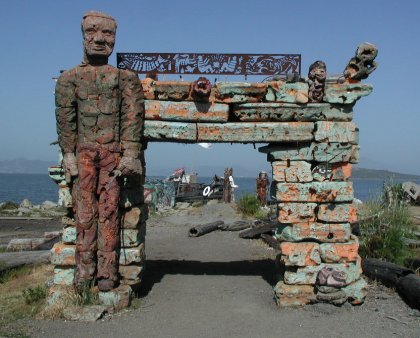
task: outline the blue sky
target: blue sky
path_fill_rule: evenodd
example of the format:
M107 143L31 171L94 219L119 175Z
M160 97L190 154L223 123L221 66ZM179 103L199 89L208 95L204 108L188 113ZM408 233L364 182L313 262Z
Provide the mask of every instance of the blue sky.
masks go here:
M302 73L306 76L309 65L319 59L326 62L329 75L341 73L359 43L367 41L379 46L378 69L365 81L374 85L374 92L369 96L361 99L355 106L355 121L360 129L361 167L380 168L420 175L420 109L416 99L420 96L419 74L420 37L420 1L407 1L282 1L189 1L17 1L0 0L1 49L0 60L1 69L0 100L0 160L20 158L47 160L55 162L57 149L48 144L56 139L54 108L54 82L51 78L57 75L60 69L68 69L78 64L82 56L82 43L80 24L83 13L92 9L101 10L115 17L118 23L117 42L109 63L116 65L115 52L178 52L302 53ZM266 158L250 145L216 145L208 150L192 145L165 144L150 144L146 154L147 162L150 167L162 165L169 167L185 166L194 169L197 165L248 166L259 168L267 167Z

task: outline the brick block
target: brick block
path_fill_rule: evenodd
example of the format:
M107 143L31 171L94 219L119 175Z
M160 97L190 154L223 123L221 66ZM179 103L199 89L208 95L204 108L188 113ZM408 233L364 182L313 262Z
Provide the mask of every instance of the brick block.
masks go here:
M120 234L121 247L126 248L139 246L140 244L144 242L146 233L146 224L144 223L137 229L121 229Z
M55 265L66 266L75 266L75 252L76 246L62 243L56 243L50 251L51 253L51 264Z
M331 165L332 175L331 179L334 181L346 181L351 177L352 173L352 164L350 163L344 163L338 162L340 163L334 163Z
M236 123L214 124L206 123L198 124L198 142L278 142L288 142L309 141L313 139L313 132L314 124L310 122L294 122L288 123L278 122L266 123L262 122L248 123Z
M155 99L154 86L154 80L150 78L143 78L145 79L141 79L141 82L143 89L144 96L146 100L153 100Z
M315 285L318 272L324 267L332 268L336 270L344 273L345 284L348 285L359 279L361 273L360 266L359 262L350 263L330 264L322 264L315 266L309 266L295 269L296 271L286 270L284 274L284 282L287 284L292 284L307 285L305 284Z
M366 298L368 291L368 285L366 282L363 278L359 278L359 279L341 289L346 293L346 294L350 303L354 305L359 305L363 303L365 298Z
M77 227L72 226L68 226L63 229L63 233L62 238L63 243L68 244L75 244L77 235L76 228Z
M353 202L353 188L351 182L335 182L325 181L323 182L299 183L276 183L276 199L280 202Z
M99 292L99 300L101 304L109 308L113 308L116 311L129 307L133 293L131 287L127 285L120 285L119 287L110 291L106 292Z
M315 221L315 209L318 205L315 203L279 203L278 206L278 221L281 223L298 223L311 221Z
M319 142L338 143L350 143L355 144L358 138L358 132L356 132L356 125L352 122L337 122L323 121L315 122L315 141Z
M272 81L267 83L267 93L264 99L269 102L276 101L274 102L295 103L308 103L308 84L303 82L288 83L281 81Z
M119 260L119 264L122 265L139 264L143 264L145 259L145 243L142 243L136 247L126 248L122 248L120 249Z
M136 229L140 224L145 222L148 218L149 214L149 210L147 204L142 204L142 205L130 208L130 209L125 210L122 217L121 227L124 229Z
M119 267L119 271L120 275L123 280L131 280L137 282L142 279L141 278L142 274L144 270L144 266L133 265L130 265L126 266L121 266ZM127 284L129 283L124 283Z
M313 180L311 168L311 163L303 161L276 161L272 163L273 180L280 182L312 182Z
M311 148L311 153L312 151L314 161L318 162L339 163L343 162L358 163L359 159L359 146L348 143L312 143Z
M166 121L154 121L146 120L145 123L144 134L145 140L150 141L192 141L196 142L197 128L195 123L170 122Z
M258 151L262 153L267 153L267 159L269 162L278 161L276 160L283 161L289 160L292 161L312 161L313 157L311 148L310 144L288 145L274 145L270 144L270 145L258 148Z
M265 83L259 83L237 82L218 82L215 87L215 98L216 102L231 103L252 102L256 102L261 101L264 97L266 93L267 88Z
M363 96L367 96L372 92L373 88L371 84L357 83L352 84L348 83L342 84L326 84L325 88L323 101L330 103L347 104L351 104L355 102Z
M289 285L282 282L278 282L274 288L274 293L277 306L281 307L298 306L302 306L311 303L315 298L314 287L310 285Z
M159 100L169 100L180 101L184 100L188 98L190 93L191 82L177 81L157 81L154 83L154 87L155 97Z
M326 263L338 263L353 262L359 260L358 251L359 247L359 243L356 237L352 236L352 241L345 243L322 243L320 246L320 256L322 261Z
M287 266L306 266L319 265L321 262L319 247L319 243L309 242L301 242L297 243L293 242L280 242L281 259L283 263Z
M73 285L74 281L74 276L75 268L73 267L64 267L58 266L54 268L54 272L53 283L56 285L60 285L69 286Z
M323 204L319 205L317 216L317 219L320 221L334 223L340 223L347 222L351 223L357 221L357 208L352 204L348 203L346 204Z
M220 103L198 102L192 102L184 101L180 102L168 101L162 101L154 100L150 101L146 100L145 103L146 115L146 119L151 120L160 120L182 122L227 122L229 113L229 105Z
M340 242L347 242L350 238L351 228L349 223L337 224L332 224L309 222L304 223L298 223L291 225L282 225L277 228L275 234L279 240L295 242L306 240L315 240L321 242L333 243Z

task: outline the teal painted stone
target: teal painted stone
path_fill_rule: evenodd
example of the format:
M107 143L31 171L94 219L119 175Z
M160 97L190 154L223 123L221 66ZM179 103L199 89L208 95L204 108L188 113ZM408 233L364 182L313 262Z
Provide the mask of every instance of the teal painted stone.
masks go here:
M373 89L372 85L368 84L360 83L355 83L353 84L326 84L325 86L324 99L323 97L324 102L342 104L352 104L363 96L367 96L371 93Z
M233 82L217 82L215 89L215 98L216 102L234 103L249 102L257 102L262 100L266 93L266 83Z
M288 161L286 160L294 161L298 161L302 160L307 161L311 161L313 158L310 145L311 144L304 143L300 144L294 144L276 145L272 144L258 148L259 152L267 154L267 161L272 162L277 160Z
M64 244L60 242L61 243L56 243L50 251L51 254L50 259L51 264L55 265L66 266L75 266L75 251L76 245Z
M284 282L287 284L309 284L314 285L316 282L316 278L318 273L322 268L326 267L335 269L335 270L343 272L346 285L350 284L359 279L361 274L359 261L354 263L327 264L322 264L315 266L310 266L299 268L295 271L286 270L284 274Z
M130 306L131 300L133 293L131 287L127 285L120 285L119 287L110 291L106 292L99 292L99 302L103 305L109 308L113 308L116 311L126 308Z
M276 183L276 198L278 202L353 202L353 187L351 182L326 181L322 182L300 183Z
M357 237L352 235L349 241L344 243L322 243L320 246L320 252L321 260L326 263L340 263L353 262L359 259L358 251L359 247L359 243Z
M62 267L58 266L54 268L54 274L53 283L57 285L60 285L69 286L73 285L75 268L71 267Z
M304 161L295 161L291 162L287 161L272 161L272 166L273 180L279 182L312 182L313 180L311 168L311 163Z
M121 247L126 248L139 246L139 245L145 241L146 227L144 223L143 226L139 227L139 229L121 229L120 231L120 235Z
M367 295L368 291L368 285L366 281L362 278L359 278L359 279L352 283L342 288L341 290L345 292L348 298L350 303L354 305L358 305L363 303Z
M198 124L198 142L236 142L240 143L255 142L290 142L309 141L313 139L313 135L314 123L308 122L293 122L287 123L283 122L261 123L236 123L216 124L204 123Z
M359 159L359 146L348 143L312 143L310 151L313 155L314 161L324 163L324 162L331 163L347 162L354 163L358 163Z
M280 81L267 82L267 93L265 97L265 101L271 102L296 103L308 103L308 84L304 82L287 83Z
M178 101L187 99L189 97L191 82L177 81L155 81L153 86L155 94L159 100L173 100Z
M195 123L168 122L166 121L152 121L146 120L145 123L144 136L145 140L150 141L154 141L163 142L168 141L195 142L197 133L197 128Z
M76 231L76 227L70 226L63 228L63 232L62 239L63 243L70 244L75 244L76 240L77 233Z
M139 245L135 247L126 248L122 248L120 249L119 258L119 264L122 265L138 264L143 264L145 260L145 244L144 242Z
M316 203L278 203L278 221L281 223L298 223L308 221L315 221L315 209L318 204Z
M356 129L356 125L352 122L335 122L323 121L315 122L315 141L320 142L326 142L331 143L335 142L340 143L350 143L355 144L357 139Z
M297 242L307 240L314 240L319 242L336 243L344 243L349 241L351 234L351 228L349 223L341 223L343 224L331 223L303 222L305 223L299 223L287 225L288 224L283 224L277 227L275 231L275 237L281 241Z

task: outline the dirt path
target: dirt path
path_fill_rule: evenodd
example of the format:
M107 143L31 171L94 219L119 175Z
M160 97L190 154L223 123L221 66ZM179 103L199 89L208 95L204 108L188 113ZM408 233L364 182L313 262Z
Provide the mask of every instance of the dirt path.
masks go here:
M274 251L259 241L251 241L238 238L237 233L214 232L199 238L187 238L187 231L191 225L216 220L223 216L225 220L235 219L236 215L229 207L211 205L201 209L189 209L162 217L155 217L148 223L147 246L148 265L139 307L113 316L102 321L94 323L36 321L28 323L35 337L248 337L352 337L420 337L420 313L408 308L393 291L373 284L365 305L357 307L347 306L340 308L323 304L318 304L300 309L277 309L273 300L274 267L273 263Z

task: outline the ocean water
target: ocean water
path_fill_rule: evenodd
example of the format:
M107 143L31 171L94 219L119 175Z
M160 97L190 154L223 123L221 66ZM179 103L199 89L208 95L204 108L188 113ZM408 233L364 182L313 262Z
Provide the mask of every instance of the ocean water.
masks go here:
M47 200L55 202L58 200L57 185L51 180L47 174L0 174L0 202L11 201L19 203L25 198L29 199L34 204L39 204ZM355 197L363 201L366 201L378 198L380 196L384 182L382 180L362 179L353 179L353 184ZM240 187L235 190L235 194L236 200L245 194L254 194L256 190L256 183L255 178L241 177L235 177L235 183ZM199 183L211 183L211 177L199 177ZM156 178L164 178L162 177L153 177ZM419 184L420 182L415 182Z

